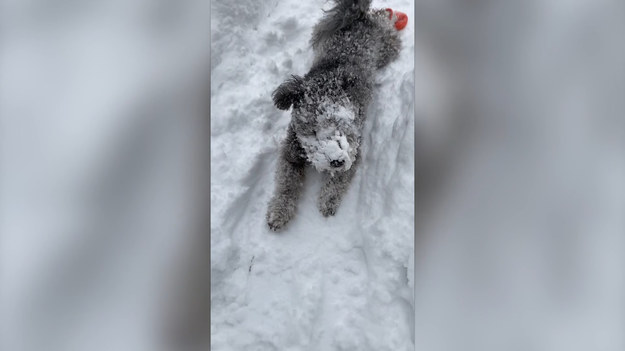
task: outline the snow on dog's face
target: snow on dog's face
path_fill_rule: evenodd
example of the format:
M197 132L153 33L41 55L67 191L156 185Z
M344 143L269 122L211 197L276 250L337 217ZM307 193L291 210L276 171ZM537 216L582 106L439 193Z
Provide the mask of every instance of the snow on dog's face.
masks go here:
M281 85L273 94L274 102L277 107L286 110L293 104L291 125L302 147L306 153L306 157L318 171L327 171L331 173L349 170L355 161L359 145L359 130L356 125L355 121L359 111L344 94L337 96L333 94L322 94L316 89L304 88L299 77L294 77Z
M294 107L292 114L292 125L302 146L306 153L307 158L317 170L330 172L343 171L350 169L356 157L358 146L358 132L354 123L358 111L347 98L343 98L338 101L331 101L328 97L315 104L310 98L305 98L304 106Z

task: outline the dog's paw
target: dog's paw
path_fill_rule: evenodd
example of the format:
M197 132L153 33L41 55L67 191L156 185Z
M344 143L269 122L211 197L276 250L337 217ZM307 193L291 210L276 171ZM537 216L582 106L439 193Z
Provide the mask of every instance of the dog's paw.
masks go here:
M334 195L326 195L322 194L319 199L318 207L321 213L324 217L333 216L335 215L340 203L340 199Z
M273 212L269 212L267 215L267 222L269 229L276 232L279 231L285 227L289 220L283 216L277 213Z
M266 217L267 223L269 228L273 231L279 231L284 228L293 216L293 210L290 210L289 206L270 205L267 212Z
M324 217L334 216L336 213L337 207L339 206L326 206L320 205L320 211Z

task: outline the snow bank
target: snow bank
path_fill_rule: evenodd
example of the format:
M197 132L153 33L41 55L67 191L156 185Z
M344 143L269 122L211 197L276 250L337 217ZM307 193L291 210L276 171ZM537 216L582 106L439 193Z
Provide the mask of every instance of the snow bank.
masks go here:
M329 4L323 1L273 1L262 4L252 0L236 2L214 1L212 7L211 138L211 332L212 350L412 350L414 346L414 317L412 272L413 232L414 126L413 29L411 21L401 34L404 46L399 59L379 74L379 85L364 128L362 151L363 161L335 218L324 218L314 204L321 184L320 175L313 169L308 170L305 188L296 217L282 234L269 232L265 220L266 205L271 195L279 144L285 134L290 114L276 109L271 102L271 92L290 74L304 74L312 63L312 52L308 45L312 28ZM414 11L411 0L375 1L375 7L391 7L410 14Z

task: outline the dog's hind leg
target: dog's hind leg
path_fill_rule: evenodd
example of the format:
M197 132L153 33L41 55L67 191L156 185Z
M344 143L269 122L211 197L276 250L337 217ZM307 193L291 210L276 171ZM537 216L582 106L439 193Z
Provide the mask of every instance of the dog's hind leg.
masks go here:
M276 186L274 194L268 205L266 218L269 228L275 231L282 229L294 216L297 208L297 203L303 187L305 171L305 160L302 156L304 152L296 138L295 134L289 127L287 138L282 146L276 174Z
M320 211L325 217L334 215L341 202L343 196L347 191L359 163L360 156L357 156L355 161L350 169L344 172L341 172L329 177L321 189L318 201L318 207Z

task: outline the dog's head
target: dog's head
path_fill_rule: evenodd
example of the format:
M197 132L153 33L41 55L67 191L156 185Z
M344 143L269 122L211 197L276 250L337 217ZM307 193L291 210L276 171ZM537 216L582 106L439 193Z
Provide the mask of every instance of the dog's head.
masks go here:
M274 91L273 96L274 103L279 109L287 110L293 105L291 125L306 154L306 157L318 171L338 172L349 170L355 161L360 141L360 132L356 122L359 112L357 108L344 93L332 93L332 89L328 90L313 83L307 83L300 77L294 76L282 84Z

